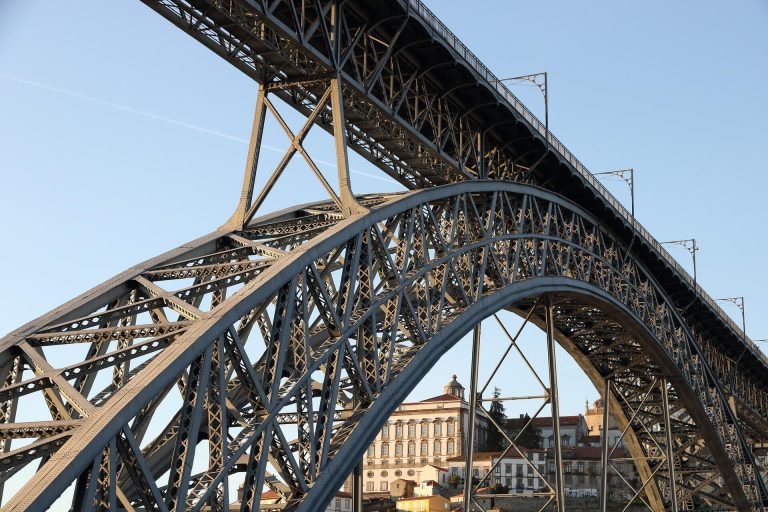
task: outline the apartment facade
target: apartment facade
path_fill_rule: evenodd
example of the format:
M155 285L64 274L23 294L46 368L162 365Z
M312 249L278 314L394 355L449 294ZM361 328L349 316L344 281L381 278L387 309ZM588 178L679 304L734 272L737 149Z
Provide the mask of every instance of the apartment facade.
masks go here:
M366 452L363 465L366 492L388 492L393 482L399 478L414 480L418 483L426 479L436 480L442 484L439 473L435 476L430 468L446 468L448 458L464 455L466 434L469 428L469 407L464 395L464 389L455 376L445 386L441 395L417 402L401 404L390 417ZM476 435L477 445L483 445L487 434L488 422L483 414L478 413Z

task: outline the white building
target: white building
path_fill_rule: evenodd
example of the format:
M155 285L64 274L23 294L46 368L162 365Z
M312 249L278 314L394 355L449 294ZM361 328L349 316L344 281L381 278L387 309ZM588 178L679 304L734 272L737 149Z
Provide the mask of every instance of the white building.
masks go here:
M464 389L454 376L444 388L444 394L417 402L401 404L391 416L368 449L364 461L365 492L388 492L392 482L399 478L410 479L419 482L431 479L446 486L447 473L440 474L440 468L446 468L448 458L464 455L465 449L465 439L469 424L469 408L464 396ZM483 413L478 413L476 438L478 444L484 444L489 423Z
M562 446L577 446L581 441L583 437L588 435L589 431L585 417L581 414L574 416L560 416L560 440L559 444ZM541 442L541 448L550 448L554 447L553 422L551 417L538 417L533 419L533 424L540 434Z
M546 450L521 448L524 458L514 450L502 457L502 452L480 452L473 455L472 477L484 487L502 486L508 488L510 494L528 494L541 491L546 486L541 477L546 475ZM465 456L451 458L448 462L449 481L456 482L458 478L458 487L460 487L465 478L466 462Z
M352 496L345 492L340 491L339 490L326 508L324 512L352 512ZM261 504L262 508L279 503L279 495L275 492L270 490L264 492L261 497ZM239 498L237 502L230 505L230 510L239 510L240 505L240 501L242 498L242 486L239 490Z

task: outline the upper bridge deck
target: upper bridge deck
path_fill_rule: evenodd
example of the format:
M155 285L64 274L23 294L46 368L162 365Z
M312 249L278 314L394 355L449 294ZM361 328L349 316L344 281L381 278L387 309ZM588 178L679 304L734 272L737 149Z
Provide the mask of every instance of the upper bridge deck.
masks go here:
M144 0L148 5L306 115L316 106L319 94L318 81L339 70L347 92L346 106L350 147L410 189L470 179L489 178L526 181L553 190L589 210L634 248L634 254L651 272L667 292L705 347L711 365L718 367L723 383L759 416L768 409L768 359L690 275L553 134L507 88L420 0L323 0L314 3L285 0ZM317 117L317 124L330 131L330 111ZM739 379L723 379L731 373L738 373ZM333 14L339 4L341 13Z

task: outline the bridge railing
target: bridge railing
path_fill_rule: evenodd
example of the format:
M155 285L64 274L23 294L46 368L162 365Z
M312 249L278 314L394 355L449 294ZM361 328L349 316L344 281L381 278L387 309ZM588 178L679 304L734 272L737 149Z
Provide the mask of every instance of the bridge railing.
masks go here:
M690 287L698 292L699 297L722 318L734 332L738 336L768 365L768 358L721 307L697 284L689 274L668 252L599 181L551 132L547 133L547 128L480 60L451 30L447 28L431 10L420 0L401 0L406 4L412 14L417 14L436 35L443 39L463 60L521 115L536 130L549 142L550 148L571 164L575 170L603 196L625 221L634 226L635 232L657 251L661 256L687 283Z

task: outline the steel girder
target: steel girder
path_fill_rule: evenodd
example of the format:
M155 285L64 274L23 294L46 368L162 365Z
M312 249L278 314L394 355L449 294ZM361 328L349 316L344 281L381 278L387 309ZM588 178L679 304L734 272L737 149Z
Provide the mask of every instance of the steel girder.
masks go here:
M673 453L678 503L713 509L731 508L762 510L762 483L728 401L695 336L651 274L633 258L632 251L600 227L598 220L563 198L537 188L504 182L474 181L400 195L359 198L370 213L341 219L332 203L271 216L236 232L217 231L118 277L3 340L2 369L6 383L1 389L4 410L13 412L31 396L46 404L41 418L17 423L7 414L0 465L4 481L25 467L41 466L7 504L5 510L41 509L51 504L74 481L73 510L143 507L154 510L223 510L234 497L229 478L240 474L245 484L240 510L258 509L262 489L271 488L280 496L278 508L306 511L322 509L393 410L444 352L483 318L503 308L527 310L540 295L551 296L558 338L597 384L610 378L612 412L627 429L630 449L643 478L644 497L655 510L665 508L672 500L663 453ZM64 365L57 362L55 348L81 346L81 361ZM671 407L669 438L662 412L664 392ZM178 393L176 412L165 410L165 398ZM13 441L31 438L35 441L17 448ZM533 319L543 324L542 310Z
M544 125L418 0L143 0L147 5L305 115L316 115L314 123L333 133L333 108L321 100L331 77L342 83L347 145L409 189L482 178L505 179L547 187L567 197L595 215L627 243L639 246L636 253L684 313L727 393L733 397L740 419L754 441L768 440L768 365L763 354L643 227L608 192Z

